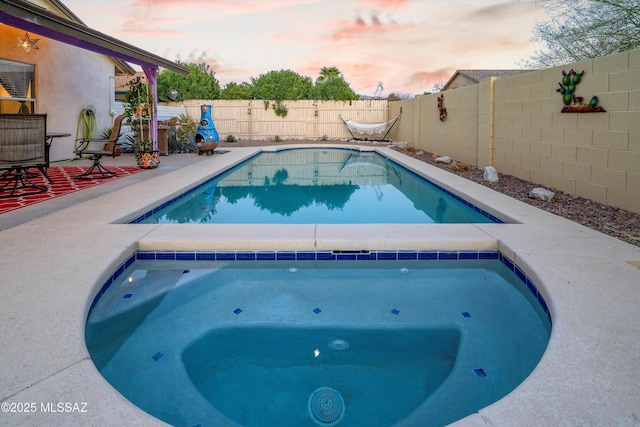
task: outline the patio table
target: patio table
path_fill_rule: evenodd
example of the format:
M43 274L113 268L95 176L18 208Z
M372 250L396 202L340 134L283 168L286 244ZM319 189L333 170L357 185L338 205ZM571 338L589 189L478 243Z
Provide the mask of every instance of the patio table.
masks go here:
M71 135L70 133L58 132L47 132L46 135L45 159L46 166L44 167L48 168L50 164L49 157L50 148L53 141L56 138L70 137Z

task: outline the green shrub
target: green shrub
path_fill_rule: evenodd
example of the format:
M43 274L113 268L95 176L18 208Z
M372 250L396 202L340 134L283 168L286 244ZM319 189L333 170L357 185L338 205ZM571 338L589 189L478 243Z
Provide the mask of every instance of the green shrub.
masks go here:
M273 111L274 109L275 114L283 118L287 116L288 112L287 106L281 103L283 102L277 102L272 105Z
M273 137L273 142L282 142L282 139L277 135Z
M237 141L236 137L233 135L231 134L226 137L226 141L232 143Z
M190 148L193 144L193 140L197 131L198 126L198 122L194 119L184 114L179 116L178 121L179 125L176 130L176 138L179 143L185 146Z

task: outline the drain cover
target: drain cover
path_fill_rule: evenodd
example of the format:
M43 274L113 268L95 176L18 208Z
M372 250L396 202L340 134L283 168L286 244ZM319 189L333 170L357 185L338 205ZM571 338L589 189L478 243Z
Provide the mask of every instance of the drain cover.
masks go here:
M339 392L329 387L320 387L311 394L308 401L308 407L310 416L318 425L325 426L331 426L336 424L342 419L345 410L344 401Z

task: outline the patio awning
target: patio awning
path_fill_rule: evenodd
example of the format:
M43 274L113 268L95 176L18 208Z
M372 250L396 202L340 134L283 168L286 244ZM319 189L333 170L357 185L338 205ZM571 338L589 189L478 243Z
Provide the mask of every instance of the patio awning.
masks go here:
M83 24L62 17L32 3L20 0L3 0L0 4L0 22L30 32L71 45L139 65L144 69L157 69L161 67L185 75L189 73L189 69L183 66L92 29Z
M65 18L27 1L17 0L1 0L0 5L0 22L19 29L30 32L67 44L141 66L147 77L154 102L153 109L153 120L156 125L151 127L151 139L157 142L157 96L156 78L159 67L185 75L189 73L189 69L181 65L92 29L83 24L79 19L60 2L52 0L52 3L64 11L69 13L76 21Z

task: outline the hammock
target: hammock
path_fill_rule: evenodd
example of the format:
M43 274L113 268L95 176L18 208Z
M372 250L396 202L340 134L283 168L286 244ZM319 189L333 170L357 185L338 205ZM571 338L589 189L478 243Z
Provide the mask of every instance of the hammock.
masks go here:
M364 153L350 154L349 156L343 164L339 171L339 173L343 171L346 167L347 168L358 166L374 167L382 169L386 171L392 171L399 179L400 175L395 168L384 161L382 157L376 155L376 154L372 152L370 153Z
M353 139L379 141L384 141L392 128L396 122L400 117L400 115L388 122L375 124L364 124L345 119L339 114L340 119L344 122ZM357 134L361 137L356 137L355 134Z
M339 171L342 172L346 168L357 166L370 166L379 168L387 170L386 169L384 162L381 157L376 156L375 153L360 153L356 154L350 154L349 156L343 164Z

